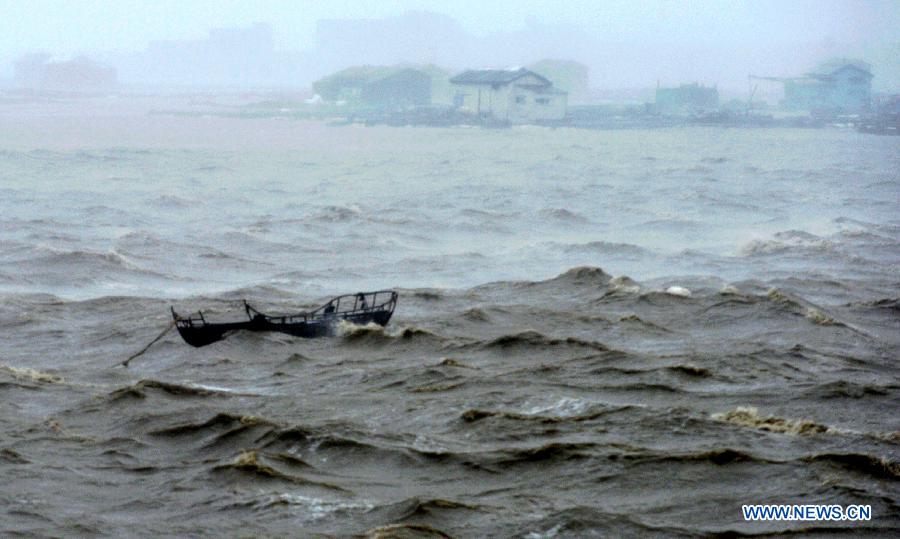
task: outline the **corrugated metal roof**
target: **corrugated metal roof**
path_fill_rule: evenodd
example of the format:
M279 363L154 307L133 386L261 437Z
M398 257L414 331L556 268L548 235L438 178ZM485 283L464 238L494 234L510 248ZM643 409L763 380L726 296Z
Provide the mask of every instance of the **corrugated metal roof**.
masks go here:
M532 75L549 84L553 84L550 81L531 71L523 68L512 70L485 69L475 70L468 70L450 79L450 82L462 84L508 84L527 75Z

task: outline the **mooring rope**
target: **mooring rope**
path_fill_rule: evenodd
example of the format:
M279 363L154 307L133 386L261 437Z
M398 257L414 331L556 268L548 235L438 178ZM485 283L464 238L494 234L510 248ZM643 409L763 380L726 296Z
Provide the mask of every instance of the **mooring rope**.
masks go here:
M122 362L121 361L121 365L127 368L130 361L140 356L146 352L150 347L161 339L175 326L177 320L173 319L162 332L142 349L138 352L134 354Z

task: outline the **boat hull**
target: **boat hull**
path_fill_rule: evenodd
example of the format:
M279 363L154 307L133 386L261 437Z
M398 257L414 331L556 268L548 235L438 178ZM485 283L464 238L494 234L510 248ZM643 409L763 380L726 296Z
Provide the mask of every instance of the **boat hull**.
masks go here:
M396 294L392 293L391 300L375 308L355 309L351 311L295 316L278 317L265 315L249 308L247 314L256 313L247 321L224 323L210 323L202 318L181 318L173 311L177 330L186 343L195 347L201 347L217 342L238 331L271 332L278 332L302 338L313 338L334 335L338 324L342 321L358 325L374 324L385 326L389 322L396 304Z

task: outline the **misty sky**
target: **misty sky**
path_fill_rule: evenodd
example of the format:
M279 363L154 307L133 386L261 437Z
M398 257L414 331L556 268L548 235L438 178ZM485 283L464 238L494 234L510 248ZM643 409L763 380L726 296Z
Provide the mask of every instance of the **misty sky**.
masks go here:
M425 0L362 1L332 0L327 2L278 0L233 1L223 0L114 0L0 0L0 76L10 76L9 63L24 52L45 51L64 57L95 52L133 52L145 49L154 40L203 39L211 28L246 26L258 21L271 24L278 50L307 50L314 47L316 23L319 19L392 17L411 10L444 13L459 22L465 31L480 36L516 32L541 27L555 29L555 35L566 35L565 26L597 42L634 46L642 63L650 62L656 49L664 53L660 62L683 62L687 67L700 49L718 49L705 60L724 64L730 56L747 67L738 69L723 67L692 71L709 79L762 69L768 74L795 68L790 62L792 48L803 48L802 61L809 62L811 47L818 47L823 55L832 52L860 56L881 68L875 87L900 83L900 73L894 73L900 51L900 0L846 1L813 0L709 1L560 0L556 1L484 0L429 1ZM580 60L592 64L592 79L600 86L616 74L597 69L582 49ZM780 50L785 58L769 67L762 60ZM648 85L655 82L654 73L667 72L661 67L647 66ZM627 47L617 47L617 54L627 54Z

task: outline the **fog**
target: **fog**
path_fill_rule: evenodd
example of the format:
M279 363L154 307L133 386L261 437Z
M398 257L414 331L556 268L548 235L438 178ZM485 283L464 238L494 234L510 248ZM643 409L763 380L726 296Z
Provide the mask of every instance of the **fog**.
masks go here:
M579 61L588 68L591 87L602 89L649 88L692 81L717 86L726 93L740 97L748 92L747 75L795 76L832 57L856 57L872 64L874 92L892 91L900 85L900 3L891 0L877 1L646 2L577 0L565 2L435 2L404 0L388 2L300 2L280 1L242 2L196 1L191 2L87 1L0 2L0 80L12 83L15 61L27 53L44 53L60 60L84 56L116 69L121 87L307 87L321 76L352 65L434 64L455 72L466 68L524 66L545 58Z

